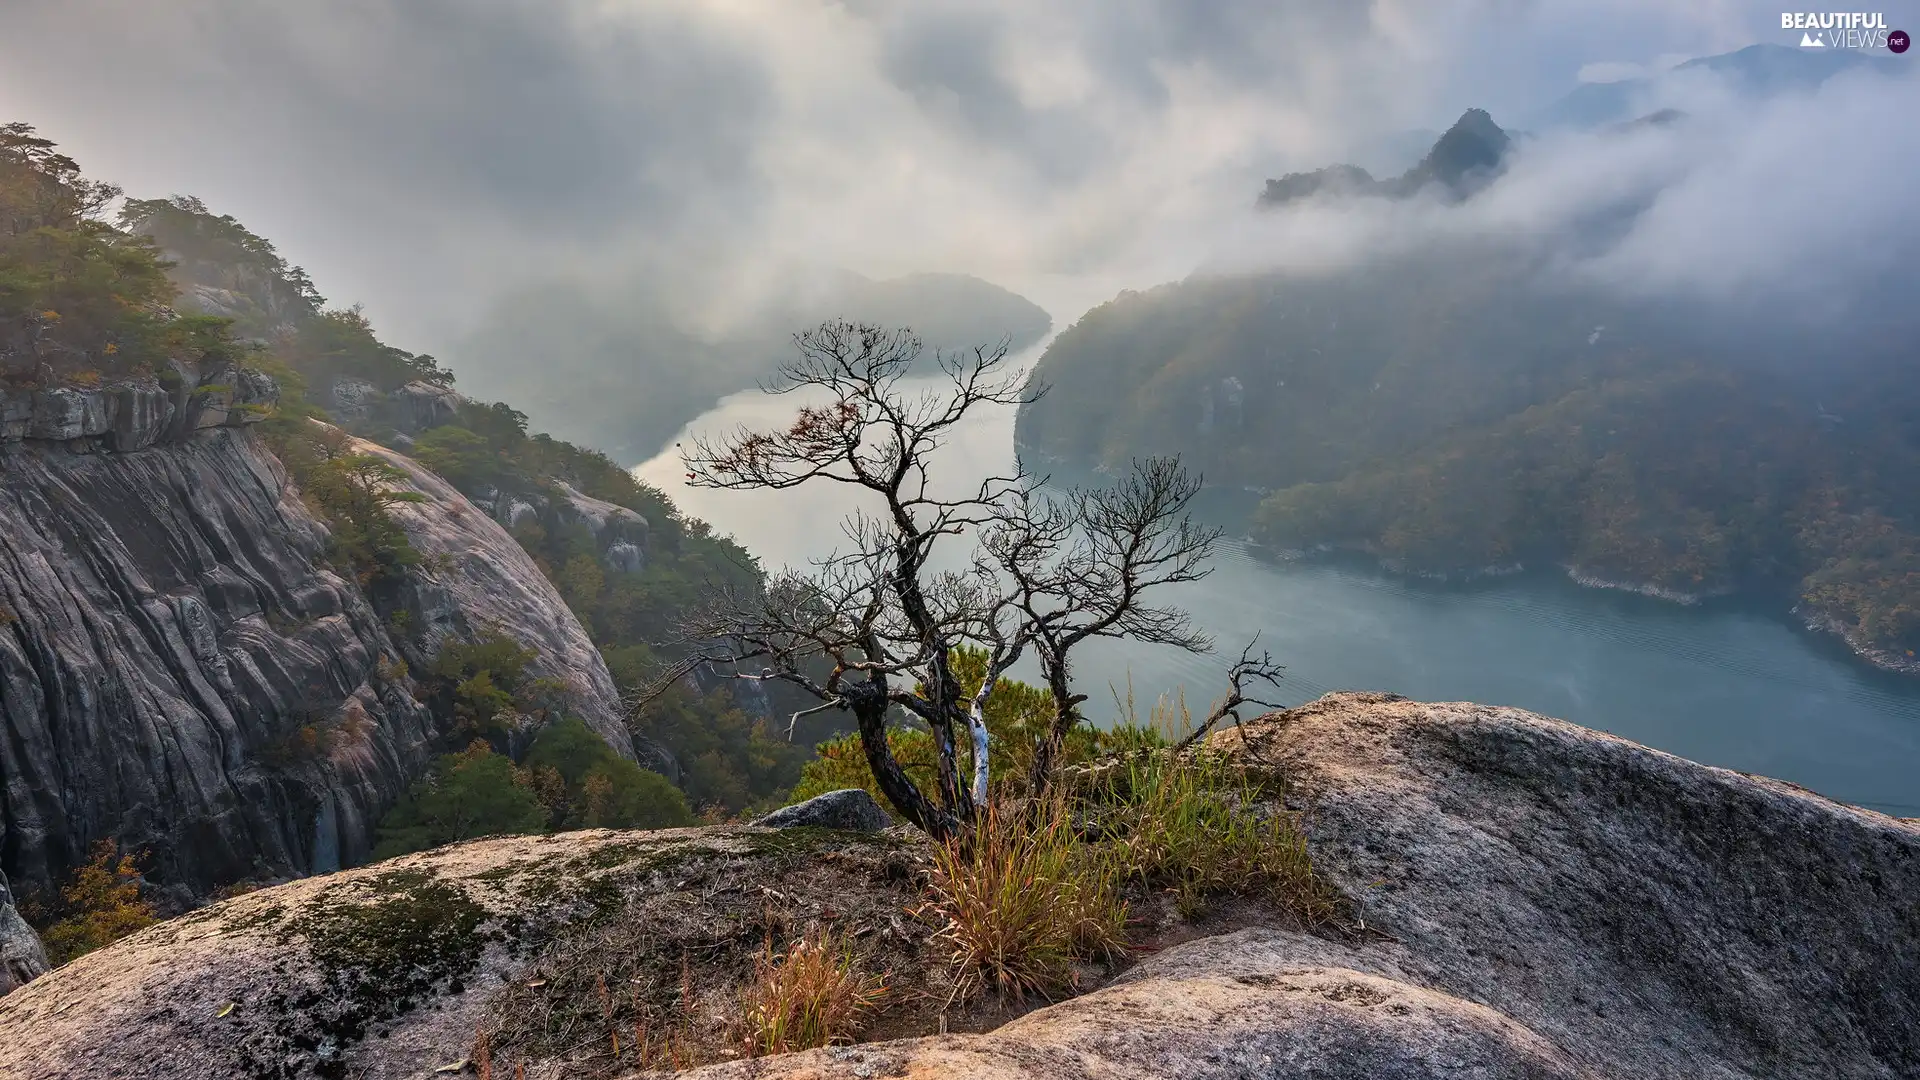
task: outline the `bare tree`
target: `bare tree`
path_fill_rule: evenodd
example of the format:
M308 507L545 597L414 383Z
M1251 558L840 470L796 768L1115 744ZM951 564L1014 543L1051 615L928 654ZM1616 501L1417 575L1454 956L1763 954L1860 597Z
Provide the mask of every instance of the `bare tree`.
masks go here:
M668 678L701 666L727 677L791 682L821 702L808 712L839 708L854 715L865 758L883 794L911 822L937 837L965 829L989 793L987 701L1004 674L1029 652L1038 662L1056 707L1029 778L1035 792L1046 789L1063 740L1081 716L1070 679L1073 650L1093 638L1131 638L1201 651L1211 646L1179 608L1147 604L1143 595L1157 586L1198 580L1220 531L1193 525L1187 510L1201 483L1172 460L1145 460L1113 489L1051 494L1018 469L959 492L937 490L928 469L933 457L965 417L982 407L1015 406L1039 396L1008 363L1008 342L934 357L937 390L919 391L906 381L924 350L912 332L834 321L795 335L799 358L783 366L768 392L801 394L794 421L783 430L741 430L682 448L690 480L696 487L778 489L835 482L860 491L867 505L847 523L849 546L804 572L782 571L758 593L725 595L688 622L688 639L703 643ZM918 717L931 731L938 762L931 795L907 777L885 739L888 717L897 708ZM950 665L953 649L965 643L987 651L986 675L976 693L965 695ZM964 727L971 744L972 776L962 777L958 738ZM936 551L963 546L961 553L936 561Z

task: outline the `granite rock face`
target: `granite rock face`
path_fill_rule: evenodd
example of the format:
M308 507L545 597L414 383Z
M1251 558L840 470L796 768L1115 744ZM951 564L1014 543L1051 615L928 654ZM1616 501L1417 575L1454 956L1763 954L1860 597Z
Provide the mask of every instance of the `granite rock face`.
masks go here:
M0 872L0 997L45 973L49 965L44 948L36 933L17 911L6 876Z
M468 640L496 628L539 654L527 667L530 675L567 686L567 711L578 716L625 756L632 757L632 740L625 728L621 698L603 659L572 612L522 547L446 481L403 455L369 442L355 441L355 451L379 456L409 475L406 486L424 496L423 502L399 504L391 509L415 548L440 568L409 576L404 595L419 646L432 654L449 638Z
M421 668L446 637L493 627L543 651L535 674L568 679L568 705L626 755L632 752L604 664L555 592L510 538L439 479L399 457L431 502L405 508L415 544L445 563L414 575L402 597L426 632L398 640L360 588L326 566L327 529L305 506L275 457L244 425L261 411L242 407L271 397L271 380L234 371L215 389L177 401L155 385L36 395L22 410L0 401L10 437L0 443L0 864L17 889L49 888L101 838L147 853L142 867L163 906L188 904L219 884L336 870L368 856L373 823L446 746L448 724L417 702L405 667Z
M1353 1080L1572 1080L1814 1077L1895 1079L1920 1072L1920 824L1834 803L1786 784L1702 766L1596 732L1508 708L1416 703L1382 694L1337 694L1215 736L1214 747L1287 780L1287 798L1304 810L1315 864L1353 898L1362 928L1320 937L1273 925L1188 941L1143 960L1106 986L979 1034L928 1036L707 1066L682 1075L705 1080L848 1080L898 1075L930 1080L1147 1080L1164 1077ZM219 1024L222 1002L312 977L294 939L264 930L266 912L295 913L329 878L264 891L151 929L41 978L0 1003L0 1067L38 1076L216 1076L274 1015ZM483 841L340 875L342 889L416 879L394 871L433 866L466 889L618 860L581 855L582 842L638 850L631 833ZM353 1060L366 1076L406 1076L466 1057L476 1028L472 991L438 999ZM134 1043L166 1051L94 1061L87 1049ZM455 937L443 947L494 962L481 941ZM552 909L543 892L506 889L516 902ZM720 842L768 845L735 830ZM668 881L695 878L670 861ZM529 1076L562 1075L535 1062ZM287 1073L310 1076L312 1058Z

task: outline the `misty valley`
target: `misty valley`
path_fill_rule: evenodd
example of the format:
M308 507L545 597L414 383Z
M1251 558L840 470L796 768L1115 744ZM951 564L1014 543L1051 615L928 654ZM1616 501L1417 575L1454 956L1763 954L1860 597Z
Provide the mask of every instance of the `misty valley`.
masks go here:
M1904 32L1820 39L1724 8L1601 15L1561 5L1451 17L1400 5L609 3L391 6L329 14L191 0L174 13L83 1L0 12L0 953L0 1079L804 1080L1119 1077L1857 1078L1920 1076L1920 226L1909 214L1920 90Z

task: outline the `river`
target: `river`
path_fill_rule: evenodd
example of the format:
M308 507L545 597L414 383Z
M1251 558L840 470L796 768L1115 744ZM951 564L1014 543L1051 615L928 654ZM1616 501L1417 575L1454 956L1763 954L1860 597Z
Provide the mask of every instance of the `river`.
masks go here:
M1833 639L1810 634L1781 613L1730 601L1685 607L1637 595L1579 587L1558 574L1524 574L1464 586L1400 578L1350 560L1281 563L1257 557L1240 541L1223 542L1210 577L1162 596L1183 605L1220 643L1215 654L1198 656L1128 643L1106 643L1083 658L1076 674L1091 716L1110 718L1129 683L1141 703L1182 690L1196 712L1221 691L1228 661L1253 637L1288 669L1275 701L1292 705L1335 689L1383 689L1421 700L1463 700L1515 706L1593 727L1705 763L1776 777L1842 800L1905 816L1920 816L1920 678L1874 671ZM634 471L669 493L684 511L737 538L769 567L803 564L840 544L839 522L850 507L843 489L747 493L690 488L672 447ZM956 484L1009 466L1013 460L1012 413L999 409L960 428L936 466ZM790 420L795 400L752 392L733 395L690 424L682 436Z

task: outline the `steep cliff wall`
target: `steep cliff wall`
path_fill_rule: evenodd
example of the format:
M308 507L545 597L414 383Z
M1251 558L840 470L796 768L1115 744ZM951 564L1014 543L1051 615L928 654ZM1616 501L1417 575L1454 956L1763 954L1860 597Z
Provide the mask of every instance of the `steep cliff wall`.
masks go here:
M390 509L417 549L437 568L411 575L403 597L419 633L403 647L430 654L449 638L467 639L495 627L539 654L529 665L529 675L567 685L572 710L625 756L632 756L632 742L624 727L619 694L606 665L579 622L525 551L505 530L440 477L405 456L365 440L355 440L355 451L379 456L409 475L405 486L425 497L423 502L400 504ZM645 518L609 504L598 504L635 520L644 531Z
M0 865L20 890L50 884L102 837L145 852L150 884L182 901L229 881L333 870L367 855L372 823L444 747L445 726L417 701L400 659L419 666L446 636L492 626L543 651L534 674L570 680L571 708L629 754L606 667L554 591L501 528L415 464L396 457L430 501L406 508L405 523L421 550L446 556L409 583L404 601L431 631L397 641L360 589L324 564L327 530L302 503L277 459L247 427L272 385L247 373L225 373L211 395L146 385L0 399L0 838ZM327 735L317 750L294 735L315 724Z

